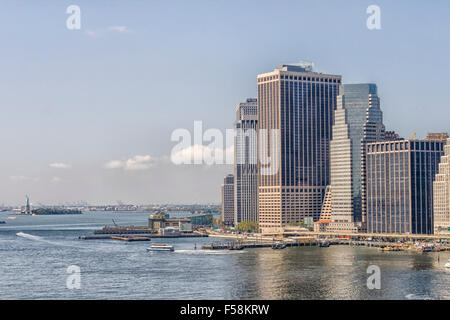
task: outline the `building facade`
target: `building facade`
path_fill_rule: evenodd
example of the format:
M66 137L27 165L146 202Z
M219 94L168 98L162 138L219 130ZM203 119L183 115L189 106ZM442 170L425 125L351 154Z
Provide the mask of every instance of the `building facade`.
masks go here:
M328 230L335 232L357 232L361 229L362 221L362 169L361 164L364 150L362 147L369 121L371 120L375 129L371 138L376 141L383 138L384 128L382 124L382 118L376 84L370 83L366 84L345 84L340 89L340 94L337 99L337 108L335 112L333 131L333 138L330 145L330 149L332 200L332 215Z
M366 175L367 171L366 164L366 144L381 141L386 141L386 129L383 123L383 114L380 107L380 98L375 94L369 94L369 105L366 114L366 122L363 129L363 137L361 145L361 222L361 231L366 231L367 223L367 192L366 188L367 184L367 179ZM395 133L390 132L389 137L396 137Z
M419 140L400 140L375 143L368 143L366 148L367 182L367 233L433 234L433 183L443 151L443 142Z
M250 98L244 102L239 104L236 111L236 120L234 124L234 128L236 133L234 147L234 213L234 225L237 226L240 222L247 221L258 222L258 178L257 155L257 99Z
M442 133L428 133L426 139L428 141L437 141L446 143L449 137L448 133L444 132Z
M230 225L230 226L234 224L234 178L233 174L229 174L224 178L224 182L222 185L222 205L221 209L222 221L224 225Z
M434 234L450 234L450 139L448 139L444 148L446 153L442 157L439 166L439 170L434 183L433 197L434 199Z
M260 229L263 233L281 231L289 222L298 222L310 217L318 221L326 188L330 181L330 169L329 148L336 100L341 82L341 76L324 74L313 72L311 65L299 64L283 65L271 72L258 75L257 79L258 93L258 170L259 174L258 189L258 216Z

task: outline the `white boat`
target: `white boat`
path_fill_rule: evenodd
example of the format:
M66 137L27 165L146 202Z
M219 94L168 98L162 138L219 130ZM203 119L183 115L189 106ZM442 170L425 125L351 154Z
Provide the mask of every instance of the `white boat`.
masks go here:
M450 270L450 258L448 261L444 266L445 268L449 268Z
M164 244L151 244L153 245L148 248L147 247L147 251L152 252L172 252L174 251L174 247L170 245Z

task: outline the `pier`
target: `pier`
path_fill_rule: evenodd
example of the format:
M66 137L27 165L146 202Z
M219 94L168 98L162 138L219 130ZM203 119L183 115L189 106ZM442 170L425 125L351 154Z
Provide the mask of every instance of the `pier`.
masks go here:
M115 235L109 236L106 235L102 236L95 235L93 236L80 236L79 239L86 240L105 240L103 239L117 240L130 242L137 241L150 241L151 239L150 237L142 236L113 236Z
M152 238L189 238L208 237L208 234L191 233L176 235L163 235L151 233L143 235L128 235L125 233L119 233L101 234L97 234L93 233L95 234L91 236L90 235L86 236L80 236L79 238L84 240L107 239L114 239L118 240L127 239L139 239L144 238L149 240ZM143 240L123 240L126 241L145 241Z

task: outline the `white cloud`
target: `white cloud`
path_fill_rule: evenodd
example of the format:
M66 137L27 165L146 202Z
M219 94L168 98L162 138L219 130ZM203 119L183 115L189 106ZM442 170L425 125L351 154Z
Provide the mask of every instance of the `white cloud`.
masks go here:
M110 162L106 163L105 168L109 169L113 169L122 168L124 166L124 162L119 160L114 160L112 161L108 161Z
M221 148L213 147L202 145L193 145L171 154L171 159L172 163L177 164L205 164L209 165L216 164L233 164L234 160L234 149L233 145L232 145L225 149Z
M135 170L146 170L152 168L156 163L156 159L148 155L137 155L133 157L126 160L113 160L106 163L105 168L110 169L114 169Z
M108 26L110 27L100 29L92 30L87 30L86 29L85 34L91 37L99 37L107 34L108 33L117 33L124 34L132 32L130 31L132 30L125 26Z
M63 180L59 177L53 177L51 180L51 182L56 183L60 182Z
M130 29L128 27L124 26L111 26L106 29L109 31L115 31L119 33L129 33L130 31Z
M35 182L39 180L38 178L25 176L21 175L19 176L11 176L10 179L14 182Z
M71 168L71 165L63 163L59 163L55 162L56 163L52 163L49 165L51 168L62 169L67 169Z

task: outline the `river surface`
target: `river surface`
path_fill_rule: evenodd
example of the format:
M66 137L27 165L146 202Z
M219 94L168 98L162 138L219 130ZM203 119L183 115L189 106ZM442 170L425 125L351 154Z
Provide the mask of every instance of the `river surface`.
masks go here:
M201 244L220 241L212 238L170 239L155 239L150 242L123 242L111 240L79 240L79 236L92 234L92 230L113 224L112 219L119 225L146 225L148 213L89 212L79 215L51 216L23 216L2 212L0 218L8 223L0 225L0 299L450 299L450 271L443 267L450 258L450 252L421 254L401 252L381 252L374 248L342 246L332 246L328 248L304 247L275 250L267 248L238 251L215 251L194 249L196 244L199 249ZM381 289L367 289L367 268L372 265L380 267ZM68 266L79 266L80 289L67 289ZM147 253L146 248L153 242L169 243L175 246L175 253Z

